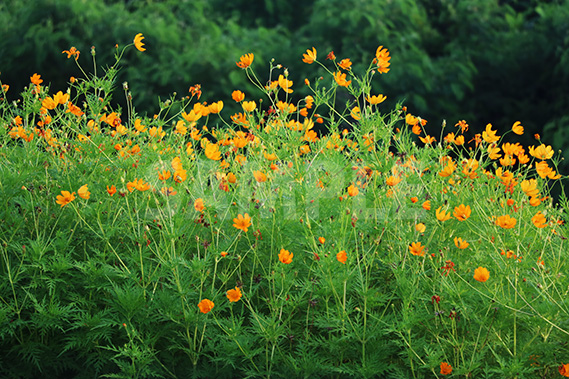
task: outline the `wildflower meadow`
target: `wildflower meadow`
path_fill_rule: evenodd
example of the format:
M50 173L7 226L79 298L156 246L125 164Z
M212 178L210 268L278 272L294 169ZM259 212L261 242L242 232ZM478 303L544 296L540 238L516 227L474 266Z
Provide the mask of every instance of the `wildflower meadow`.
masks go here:
M68 78L68 88L51 88L38 73L31 73L29 85L12 101L10 83L0 82L0 374L8 378L238 378L550 378L569 377L569 267L563 174L557 170L561 155L535 137L532 147L514 141L524 133L523 121L512 115L511 125L470 126L467 120L450 120L436 136L430 123L402 104L391 110L381 105L390 94L371 93L372 84L390 73L391 57L387 46L379 46L366 71L353 72L351 59L310 48L298 59L327 73L298 81L286 68L286 62L256 61L254 52L244 53L229 70L246 76L257 89L257 94L227 87L227 98L205 100L208 92L198 84L189 85L189 92L160 100L160 111L152 116L135 107L136 93L115 80L124 54L145 55L144 35L138 33L131 44L115 46L115 62L97 63L95 47L88 53L69 46L60 57L74 61L84 76ZM555 203L549 192L556 186L562 191ZM298 87L310 89L310 96L295 96ZM117 97L125 97L127 107L113 105ZM260 67L269 77L258 77Z

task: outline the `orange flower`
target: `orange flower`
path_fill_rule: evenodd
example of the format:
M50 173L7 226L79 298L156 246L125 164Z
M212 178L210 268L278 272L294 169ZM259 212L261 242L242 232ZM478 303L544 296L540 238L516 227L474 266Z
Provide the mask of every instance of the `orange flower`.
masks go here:
M510 215L505 215L497 218L495 222L497 226L499 226L505 229L510 229L514 227L516 223L516 219L509 216Z
M423 201L422 208L426 210L430 210L431 208L431 204L430 200L426 200L424 203Z
M351 80L349 81L346 80L346 74L339 71L335 73L334 72L333 76L338 85L346 87L350 85L351 84Z
M139 179L135 178L134 181L130 182L127 183L127 188L129 192L133 192L135 188L136 189L140 191L145 191L149 189L150 189L150 185L148 183L144 183L143 179Z
M173 187L169 186L171 187L162 187L161 190L162 193L167 196L172 196L177 194L177 190L176 192Z
M32 74L34 75L30 77L30 81L32 84L39 85L43 82L43 80L39 74L35 73L36 74Z
M389 186L394 186L398 184L402 180L401 178L397 178L393 176L389 176L386 180L386 184Z
M452 217L450 213L451 212L441 211L442 207L438 207L436 211L436 217L439 221L443 222L448 220Z
M420 242L414 242L409 246L409 250L412 255L420 256L424 256L425 252L423 251L425 247L426 246L422 246Z
M194 205L195 210L201 213L205 210L205 207L204 202L202 198L199 198L195 200Z
M460 127L461 129L461 133L468 131L468 125L465 120L461 120L454 126Z
M537 214L532 217L532 223L538 228L543 228L547 226L547 222L545 217L540 210Z
M565 377L569 377L569 363L567 364L563 364L557 368L560 374L561 375Z
M410 199L412 203L416 203L418 201L418 197L411 197Z
M241 289L240 291L239 287L235 287L235 289L228 290L226 294L227 297L230 302L236 302L240 300L242 296Z
M115 185L113 185L109 188L108 184L107 186L107 191L110 196L113 196L116 192L117 191Z
M388 49L387 48L383 48L383 46L379 46L376 51L376 57L373 62L377 64L378 72L382 74L382 73L386 73L391 69L387 68L390 66L389 60L392 58L389 55Z
M204 299L198 303L198 307L199 307L201 313L206 314L212 310L214 306L214 303L208 299Z
M337 260L343 264L345 264L347 260L347 255L346 251L343 250L336 254L336 256Z
M254 55L253 53L249 53L249 54L242 55L239 62L236 62L236 65L241 68L244 69L245 69L251 65L254 59Z
M471 214L471 211L470 206L464 206L464 204L462 204L457 207L454 208L454 210L453 214L456 219L460 221L463 221L469 218Z
M419 138L423 143L427 144L431 144L436 141L435 137L427 135L428 136L423 137L419 137Z
M171 177L171 173L170 170L163 170L161 173L159 170L159 177L158 175L159 180L164 181L170 178Z
M320 244L324 244L325 242L325 238L323 237L319 237L318 240Z
M455 237L454 240L455 246L460 249L466 249L469 245L469 243L461 238L457 237Z
M221 257L224 257L228 255L228 253L224 251L223 251L220 253Z
M313 46L312 51L308 49L306 52L306 54L303 54L303 58L302 61L308 64L312 64L316 59L317 55L317 53L314 47Z
M490 128L493 126L489 123L489 125L488 123L485 130L482 134L483 139L488 143L492 143L498 141L500 137L496 135L496 132L498 131L494 131Z
M520 121L516 121L513 125L512 127L512 131L516 134L518 135L522 135L524 131L524 127L522 126Z
M89 199L90 195L90 193L88 190L88 186L86 185L84 185L80 187L77 192L78 196L84 199Z
M355 196L359 193L359 189L352 184L352 185L349 186L347 190L350 197L351 196Z
M234 223L233 225L234 227L243 231L246 232L248 231L248 227L251 226L251 220L250 216L246 213L244 215L238 214L237 218L232 219Z
M292 261L293 257L293 253L290 253L289 251L282 248L281 249L279 255L279 257L278 255L280 261L285 264L290 264Z
M61 191L61 195L59 195L55 198L57 198L56 203L60 204L61 206L62 207L69 203L75 199L75 192L71 193L68 191Z
M144 45L145 44L141 41L145 38L144 37L142 33L138 33L134 38L134 41L133 41L136 48L138 50L142 52L146 50L147 49L143 47Z
M209 143L208 144L205 149L205 153L206 157L212 160L220 160L221 158L221 153L219 152L219 148L217 144Z
M232 92L232 99L237 102L240 102L244 100L245 96L245 95L242 91L238 90L236 90Z
M260 183L263 182L265 182L267 179L267 175L260 171L254 171L253 174L255 178L256 181Z
M352 62L351 63L350 59L343 59L338 63L339 67L340 67L345 70L349 70L351 68Z
M75 58L75 60L79 60L78 59L80 52L74 47L72 47L68 50L61 51L63 52L61 53L67 54L67 58L69 59L72 56L76 57Z
M443 375L448 375L452 373L452 366L446 362L442 362L440 365L440 373Z
M490 275L489 271L486 268L482 267L478 267L474 272L474 279L480 282L484 282L488 280Z

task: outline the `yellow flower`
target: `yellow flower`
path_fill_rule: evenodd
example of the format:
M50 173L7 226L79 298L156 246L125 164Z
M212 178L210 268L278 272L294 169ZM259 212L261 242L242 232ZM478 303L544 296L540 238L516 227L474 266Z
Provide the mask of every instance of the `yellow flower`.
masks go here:
M455 246L460 249L466 249L469 245L470 244L466 241L459 237L455 237L454 240Z
M419 223L415 225L415 229L420 233L424 233L426 231L426 227L424 223Z
M84 185L80 187L77 192L78 196L84 199L89 199L90 195L90 193L88 190L88 186L86 185Z
M223 108L223 101L219 100L221 101L215 102L213 103L208 106L210 113L215 114L219 113Z
M464 206L464 204L462 204L457 207L454 208L454 210L453 214L456 219L460 221L463 221L469 218L471 214L471 211L470 206Z
M314 47L313 46L312 51L308 49L306 52L306 54L303 54L303 58L302 61L308 64L312 64L316 59L317 55L317 53Z
M248 54L242 55L239 62L236 62L236 65L241 68L244 69L245 69L251 65L254 59L254 54L250 53Z
M538 159L543 160L551 159L554 153L551 146L547 146L543 144L542 144L536 148L534 146L530 146L529 149L529 154Z
M282 248L281 249L279 255L279 257L278 255L280 261L285 264L290 264L292 261L293 257L293 253L290 253L289 251Z
M254 171L253 174L255 178L256 181L260 183L263 182L265 182L267 180L267 176L263 172L256 170L258 171Z
M286 92L288 93L292 93L294 91L293 90L289 88L293 85L293 82L289 80L282 75L279 75L278 82L279 86Z
M145 38L144 37L142 33L138 33L134 38L134 44L136 48L136 49L142 52L146 50L147 49L143 47L144 45L145 44L141 41Z
M489 271L486 268L482 267L478 267L474 272L474 279L480 282L484 282L488 280L490 275Z
M361 112L360 108L356 106L351 111L351 117L355 119L356 120L360 120L361 118Z
M370 104L375 105L382 103L386 98L386 96L379 94L378 96L374 95L370 97L367 97L366 99Z
M240 291L239 287L235 287L235 289L228 290L226 294L227 297L230 302L236 302L240 300L242 296L241 289Z
M208 299L204 299L198 303L198 306L200 310L200 312L206 314L212 310L214 306L214 303Z
M505 215L497 218L495 222L497 226L499 226L505 229L510 229L514 227L516 223L516 219L509 216L510 215Z
M242 106L243 110L247 112L251 112L255 110L257 106L255 102L256 101L244 101L242 104Z
M346 74L339 71L335 73L334 72L333 76L338 85L346 87L350 85L351 84L351 80L349 81L346 80Z
M345 264L347 260L347 255L346 251L343 250L336 254L336 256L337 260L343 264Z
M244 215L238 214L237 218L232 219L234 223L233 225L234 227L243 231L246 232L248 231L248 227L251 226L251 220L250 216L246 213Z
M543 228L547 226L547 222L545 217L540 210L537 214L532 217L532 222L535 226L539 228Z
M61 191L61 195L59 195L55 198L57 198L56 203L60 204L61 206L62 207L69 203L75 199L75 192L71 193L68 191Z
M425 252L423 251L425 247L426 246L422 246L420 242L414 242L409 246L409 250L412 255L420 256L424 256Z
M438 220L443 222L448 220L452 217L450 213L451 212L441 211L442 207L440 207L436 209L436 217Z
M491 129L492 125L491 124L487 124L485 131L482 134L483 139L488 143L492 143L498 141L500 137L496 135L496 132L498 131L494 131Z
M522 126L520 121L516 121L513 125L512 127L512 131L516 134L518 135L522 135L524 131L524 127Z

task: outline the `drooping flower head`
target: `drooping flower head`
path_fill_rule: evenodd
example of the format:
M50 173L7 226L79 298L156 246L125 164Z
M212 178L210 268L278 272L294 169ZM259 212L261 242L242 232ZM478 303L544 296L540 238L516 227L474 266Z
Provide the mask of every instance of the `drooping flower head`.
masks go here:
M138 33L134 38L134 41L133 41L136 48L138 50L142 52L146 50L147 49L143 47L144 45L145 44L141 41L145 38L144 37L142 33Z

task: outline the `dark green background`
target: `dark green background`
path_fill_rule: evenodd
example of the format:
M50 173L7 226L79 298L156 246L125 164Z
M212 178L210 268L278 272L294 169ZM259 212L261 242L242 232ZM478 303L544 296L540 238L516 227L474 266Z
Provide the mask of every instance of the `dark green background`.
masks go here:
M129 44L136 33L144 33L147 50L143 54L131 48L125 55L114 96L118 104L125 103L120 82L128 81L139 113L152 115L158 108L158 97L164 99L174 92L185 96L191 84L202 84L204 101L224 100L228 109L224 113L227 120L232 111L230 96L233 89L241 89L252 99L262 95L249 84L245 75L235 64L241 54L255 53L254 69L263 81L267 78L269 61L273 58L290 70L296 96L306 95L303 78L313 79L323 73L319 67L302 63L302 53L314 45L321 60L333 49L338 59L351 58L356 72L364 72L379 45L387 46L392 56L390 73L376 76L374 92L387 95L386 110L402 99L410 112L427 119L433 136L444 119L451 126L465 118L472 131L480 132L489 122L502 134L518 119L526 129L526 135L515 139L525 146L535 144L533 133L540 133L544 142L569 154L566 144L569 137L569 0L547 1L523 0L506 1L482 0L269 0L264 1L180 0L151 1L135 0L118 2L99 0L6 0L0 6L0 79L11 86L10 96L17 97L35 71L52 84L52 91L65 89L70 75L81 75L72 60L60 52L74 45L81 51L80 64L91 70L90 46L96 46L98 64L104 66L113 64L114 44Z

